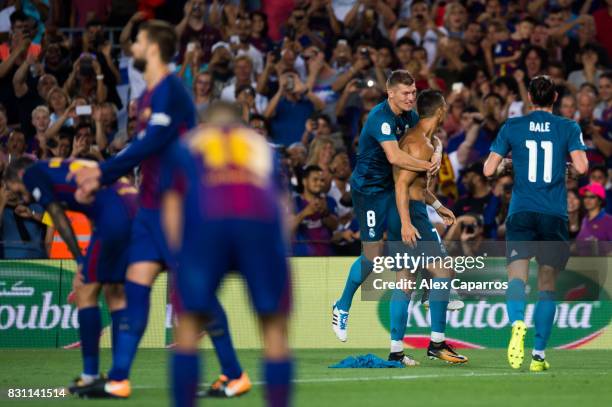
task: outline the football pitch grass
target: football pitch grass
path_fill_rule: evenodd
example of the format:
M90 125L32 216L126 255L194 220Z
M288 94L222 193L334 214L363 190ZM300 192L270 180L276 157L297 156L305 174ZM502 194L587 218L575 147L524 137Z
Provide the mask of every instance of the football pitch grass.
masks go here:
M370 353L386 358L386 349L344 349L326 350L298 350L293 353L297 361L295 384L295 406L384 406L399 405L422 406L509 406L522 407L551 405L556 407L608 405L612 399L612 351L594 350L548 351L547 358L553 367L549 372L529 373L528 368L530 358L526 358L523 368L514 372L507 364L504 350L466 350L462 352L471 359L467 365L455 366L425 359L423 349L408 351L421 363L420 367L397 369L331 369L327 367L347 356ZM126 407L137 406L155 407L169 405L167 372L168 368L168 351L156 349L143 349L139 351L132 373L133 394L129 400L81 400L72 396L58 399L7 399L7 388L56 388L67 384L80 370L80 354L79 350L3 349L0 353L0 406L114 406ZM201 400L199 405L214 406L263 406L259 367L259 350L241 350L237 354L255 385L249 394L234 400ZM218 375L218 365L212 350L205 353L205 380L209 382ZM103 350L101 366L106 369L110 362L110 351Z

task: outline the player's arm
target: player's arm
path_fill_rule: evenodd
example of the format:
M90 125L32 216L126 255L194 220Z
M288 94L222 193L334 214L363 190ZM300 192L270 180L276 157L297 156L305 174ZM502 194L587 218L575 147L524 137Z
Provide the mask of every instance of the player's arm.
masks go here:
M571 123L568 141L568 150L574 167L579 174L582 175L586 174L588 170L588 160L585 151L587 147L584 143L582 131L577 123L572 121Z
M425 204L432 206L441 217L443 221L446 226L450 226L454 224L456 220L454 213L449 209L442 205L442 204L437 198L434 193L430 188L429 180L428 179L427 187L425 195Z
M143 137L140 139L136 138L129 146L114 157L100 164L101 179L101 184L108 185L115 181L148 157L164 150L173 140L176 133L177 133L182 120L180 119L183 115L180 113L183 103L176 103L176 99L170 95L159 94L155 99L155 104Z
M588 161L587 156L585 151L581 150L575 150L570 153L571 160L573 165L577 172L581 175L585 175L588 171Z
M497 170L503 159L503 157L495 152L491 152L488 157L484 164L483 172L486 177L491 177L496 174Z
M80 261L82 257L81 251L78 245L78 241L69 220L66 215L61 205L57 202L51 202L46 206L46 210L49 214L53 222L53 226L58 232L64 241L76 261Z
M380 143L384 151L388 161L393 165L399 167L404 170L419 172L425 171L429 171L434 167L432 163L423 159L419 159L412 156L406 152L399 148L399 143L395 140L387 140Z
M437 136L433 136L432 141L434 148L434 152L431 157L429 161L433 164L433 168L430 171L431 174L435 174L439 171L441 164L442 157L443 151L443 146L441 140Z

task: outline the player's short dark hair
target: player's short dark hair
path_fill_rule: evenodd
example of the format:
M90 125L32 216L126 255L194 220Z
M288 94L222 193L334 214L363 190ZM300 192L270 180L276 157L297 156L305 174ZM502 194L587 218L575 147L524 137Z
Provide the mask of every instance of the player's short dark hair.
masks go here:
M425 89L418 95L416 103L419 117L424 118L432 117L440 107L444 106L445 102L444 97L442 93L436 90L430 89Z
M310 166L306 166L303 170L303 179L305 179L309 177L312 173L317 172L321 172L323 171L321 167L317 165L308 165Z
M529 84L528 91L535 106L546 107L552 106L555 100L556 90L554 81L547 75L538 75L531 80Z
M7 168L4 174L4 180L9 182L14 181L19 181L21 177L20 178L20 173L34 164L35 161L31 158L26 156L23 156L11 162Z
M162 61L167 64L171 62L176 52L178 40L174 27L165 21L157 20L149 20L141 25L140 29L146 32L149 41L158 45Z
M400 69L392 72L387 81L386 85L387 89L394 87L401 84L408 86L415 84L415 80L411 73L406 70Z

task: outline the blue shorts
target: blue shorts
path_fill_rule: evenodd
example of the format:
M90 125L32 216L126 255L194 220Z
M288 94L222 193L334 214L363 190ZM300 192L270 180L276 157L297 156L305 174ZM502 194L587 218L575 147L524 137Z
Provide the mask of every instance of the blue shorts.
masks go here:
M161 225L160 212L159 210L139 208L133 223L130 245L129 260L129 264L146 261L159 263L163 266L168 266L171 264L169 252Z
M290 312L291 296L290 274L285 256L286 249L280 224L246 220L220 220L206 222L187 231L175 276L178 301L183 311L207 314L214 312L216 291L225 275L234 270L240 272L246 281L254 307L261 316Z
M364 194L356 190L352 190L352 198L355 215L359 225L360 231L360 239L364 242L374 242L382 240L383 234L387 227L389 214L393 212L397 212L395 201L395 195L394 191L375 193L377 194Z
M130 248L130 239L133 223L125 208L117 204L112 210L105 210L95 219L94 230L86 254L81 272L85 283L124 283L128 262L128 256Z
M440 256L444 257L447 256L447 251L436 229L430 221L427 211L427 206L424 202L411 200L409 204L409 211L412 224L417 230L422 238L417 240L416 248L411 248L406 245L402 245L403 249L402 252L406 252L410 255ZM389 242L402 242L401 229L401 220L397 211L392 211L389 216L388 237Z
M550 266L559 270L564 269L569 258L569 233L567 220L559 216L526 211L515 213L509 216L506 222L506 249L507 265L518 259L529 259L535 256L539 265Z

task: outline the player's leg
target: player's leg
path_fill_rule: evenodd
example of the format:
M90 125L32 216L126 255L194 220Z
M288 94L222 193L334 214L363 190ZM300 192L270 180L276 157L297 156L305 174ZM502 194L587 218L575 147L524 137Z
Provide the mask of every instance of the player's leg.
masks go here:
M556 288L555 286L558 270L550 266L540 265L538 273L538 299L536 303L534 314L535 330L535 335L534 348L532 354L532 361L530 367L530 371L541 371L549 369L550 365L545 359L545 350L552 330L556 309L555 294Z
M264 316L260 317L263 332L264 348L264 353L263 370L265 382L265 395L268 406L281 407L287 406L291 404L293 369L293 362L290 351L288 341L288 319L286 314L280 313L278 314Z
M125 314L126 302L124 287L124 283L112 283L103 285L103 291L110 314L111 318L112 350L114 359L117 351L117 347L116 343L121 321Z
M101 286L98 282L91 282L82 284L76 288L76 300L78 311L79 333L81 344L81 351L83 363L83 369L80 377L74 380L73 387L81 387L91 384L95 379L99 378L99 343L102 327L100 309L98 303L98 297ZM71 387L71 392L77 391Z
M130 369L141 339L145 332L149 316L151 287L161 270L161 265L156 262L143 261L131 264L128 268L124 290L125 290L126 305L116 338L117 353L111 369L108 374L109 380L117 382L127 381Z
M362 254L352 264L341 296L334 304L332 308L332 327L338 339L343 342L347 340L348 317L354 295L358 289L372 271L374 257L382 255L382 239L390 205L394 205L392 193L384 193L373 195L365 195L353 190L352 196L356 215L360 229L360 237L362 241Z
M545 350L552 330L556 309L555 297L556 287L556 281L560 270L564 269L569 258L569 233L567 221L560 217L549 215L541 215L539 219L539 236L541 240L536 258L539 265L538 276L538 298L534 312L535 330L535 340L530 370L537 372L549 369L550 365L545 359Z
M174 406L178 407L191 406L195 405L197 387L200 379L200 362L198 346L200 334L203 324L203 319L200 315L190 312L184 312L177 316L178 323L174 331L176 345L172 352L170 364L170 369L171 391Z
M458 353L451 345L446 342L445 333L447 321L447 310L449 302L451 278L453 274L452 270L439 267L442 265L434 265L428 269L432 276L428 283L430 287L429 302L429 306L431 326L430 342L427 351L427 356L431 359L438 359L455 364L468 362L468 358Z
M396 272L396 282L403 282L405 289L396 289L392 291L390 302L390 334L391 338L390 349L388 360L393 361L398 361L407 366L415 366L420 364L410 356L404 353L404 339L408 317L408 312L412 291L407 284L411 281L416 282L416 275L404 269Z
M226 314L221 304L214 296L211 311L212 317L205 323L204 328L210 337L212 343L222 372L221 376L210 386L210 388L198 393L198 396L207 397L218 397L225 398L237 396L244 394L249 391L252 386L248 374L243 371L234 348L230 330Z

